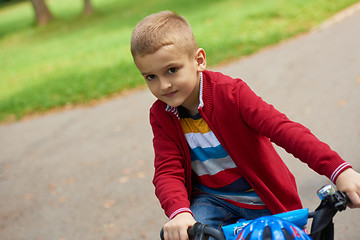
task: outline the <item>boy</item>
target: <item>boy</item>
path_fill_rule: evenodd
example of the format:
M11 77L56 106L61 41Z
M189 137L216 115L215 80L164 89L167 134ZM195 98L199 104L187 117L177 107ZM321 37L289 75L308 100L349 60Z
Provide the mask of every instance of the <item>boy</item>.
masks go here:
M131 51L136 65L143 76L152 94L158 98L150 110L150 120L154 136L153 142L155 153L155 171L154 178L155 192L166 214L171 220L164 225L164 236L166 240L188 239L186 229L197 221L219 228L223 225L233 223L240 218L252 219L262 216L302 208L293 176L275 151L271 142L275 143L307 164L315 171L330 178L336 184L338 189L347 192L352 202L352 207L360 207L360 175L346 162L326 144L318 140L307 128L290 120L252 92L241 79L233 79L220 73L205 70L206 66L205 51L197 45L191 28L185 19L169 11L164 11L147 17L138 23L133 32L131 42Z

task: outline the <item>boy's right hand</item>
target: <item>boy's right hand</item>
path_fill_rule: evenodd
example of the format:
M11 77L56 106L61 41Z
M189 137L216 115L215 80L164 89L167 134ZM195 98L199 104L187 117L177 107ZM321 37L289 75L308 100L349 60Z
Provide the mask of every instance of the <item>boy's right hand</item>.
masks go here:
M193 226L196 222L191 213L187 212L182 212L184 213L180 213L177 215L171 220L164 225L164 239L167 240L188 240L188 236L187 231L188 228Z

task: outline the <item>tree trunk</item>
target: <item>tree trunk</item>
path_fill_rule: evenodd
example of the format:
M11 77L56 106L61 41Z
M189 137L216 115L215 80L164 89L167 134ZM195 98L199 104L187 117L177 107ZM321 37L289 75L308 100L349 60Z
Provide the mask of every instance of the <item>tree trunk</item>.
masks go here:
M92 14L94 10L93 9L92 4L91 6L91 1L89 0L84 0L84 15L88 15Z
M51 21L53 17L47 6L45 2L45 0L31 0L32 3L34 8L38 25L44 25Z

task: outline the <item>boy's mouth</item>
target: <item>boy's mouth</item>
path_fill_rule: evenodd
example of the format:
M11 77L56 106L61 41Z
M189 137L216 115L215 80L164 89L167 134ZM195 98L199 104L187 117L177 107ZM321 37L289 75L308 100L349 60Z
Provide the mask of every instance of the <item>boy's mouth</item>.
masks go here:
M164 97L171 97L175 95L178 91L177 90L166 94L163 94Z

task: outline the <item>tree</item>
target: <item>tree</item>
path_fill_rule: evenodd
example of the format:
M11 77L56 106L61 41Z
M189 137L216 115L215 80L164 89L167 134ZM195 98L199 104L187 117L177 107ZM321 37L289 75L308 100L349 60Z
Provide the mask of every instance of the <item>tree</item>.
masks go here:
M31 0L35 13L38 26L39 25L45 25L53 19L53 17L46 4L45 0ZM91 0L84 0L84 15L89 15L93 13L94 11L93 6L92 8Z
M90 0L84 0L84 13L85 15L89 15L93 13L94 9L93 8Z
M45 2L45 0L31 0L33 6L35 11L36 18L38 25L44 25L51 21L53 18L53 17L47 6Z

